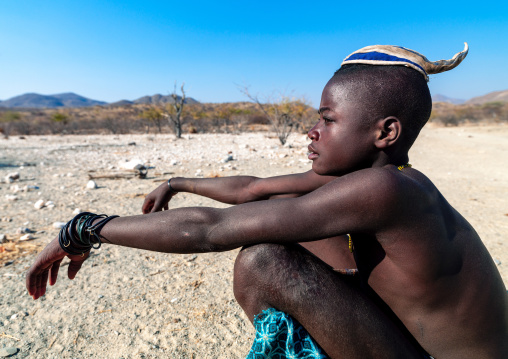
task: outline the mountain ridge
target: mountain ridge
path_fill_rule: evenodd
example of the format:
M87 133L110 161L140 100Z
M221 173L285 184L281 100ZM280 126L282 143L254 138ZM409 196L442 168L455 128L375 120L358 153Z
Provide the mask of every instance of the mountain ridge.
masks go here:
M27 93L4 100L0 100L0 107L5 108L69 108L88 107L100 105L101 106L121 106L137 104L160 104L173 103L174 101L171 95L164 95L158 94L143 96L134 100L121 100L109 103L102 101L90 99L80 95L70 92L50 95L43 95L35 93ZM448 103L456 105L464 104L468 105L475 104L484 104L490 102L508 102L508 90L503 90L492 92L466 100L458 99L439 94L432 95L432 103ZM195 104L200 102L191 97L186 97L185 104ZM177 102L182 98L177 95Z
M0 107L9 108L69 108L88 107L100 105L113 106L120 106L132 104L158 104L173 103L174 101L171 95L165 95L157 94L150 96L144 96L132 101L126 100L122 100L110 103L91 99L85 97L71 92L58 94L48 95L43 95L35 93L26 93L0 102ZM200 103L191 97L186 97L185 104L193 104ZM182 98L177 95L177 102Z

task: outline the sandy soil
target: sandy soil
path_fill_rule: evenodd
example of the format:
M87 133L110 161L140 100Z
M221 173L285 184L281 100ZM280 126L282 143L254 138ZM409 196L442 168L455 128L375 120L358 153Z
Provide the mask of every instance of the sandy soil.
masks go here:
M34 301L26 294L24 276L37 251L58 233L52 223L71 219L75 209L122 215L139 215L143 198L164 179L174 176L203 176L251 174L263 177L304 171L311 168L305 154L308 142L304 135L293 135L289 141L291 148L279 146L278 140L263 133L236 135L195 134L178 141L169 135L82 136L40 136L0 140L0 180L11 172L20 172L20 179L12 184L0 183L0 233L7 236L0 259L0 347L19 347L17 358L160 358L242 358L248 351L255 332L234 299L232 291L232 272L236 251L216 254L172 255L108 246L94 252L74 281L68 280L62 270L58 283L40 300ZM508 126L491 127L425 128L410 154L412 165L427 174L447 198L475 227L498 265L504 281L508 284L508 255L505 240L508 233ZM140 159L151 166L146 179L97 179L98 189L87 189L88 171L112 171L119 161ZM173 206L224 206L210 200L189 194L179 194L172 202ZM34 240L19 242L18 228L30 228ZM39 198L55 204L38 210L33 205ZM14 187L37 186L36 190L14 193ZM227 163L222 162L230 150L235 160ZM8 200L14 194L18 200Z

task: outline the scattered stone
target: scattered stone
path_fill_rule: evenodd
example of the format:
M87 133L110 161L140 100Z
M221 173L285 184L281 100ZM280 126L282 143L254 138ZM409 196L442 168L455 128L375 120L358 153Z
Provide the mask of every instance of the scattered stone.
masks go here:
M19 349L15 347L6 347L0 349L0 357L8 357L13 355L17 353Z
M178 299L179 298L173 298L173 300L172 298L170 302L172 303L175 303Z
M32 232L29 228L25 228L21 227L23 228L19 228L16 230L16 234L23 234L32 233Z
M79 208L75 208L73 212L72 213L76 215L82 212Z
M39 187L34 185L27 185L23 187L23 191L26 192L34 191L39 189Z
M139 170L146 169L144 162L139 159L133 159L129 161L120 161L118 164L120 168L130 170Z
M201 169L197 169L195 175L197 177L203 177L203 174Z
M15 201L19 198L15 195L6 195L5 198L9 201Z
M281 158L281 159L289 156L287 155L289 154L279 154L279 158Z
M12 218L8 217L3 217L2 220L2 222L12 222Z
M232 154L228 154L222 161L224 163L226 163L230 161L233 161L234 159Z
M60 229L64 227L66 223L67 222L55 222L52 224L53 228L58 229Z
M18 314L13 314L10 318L10 320L13 320L17 318Z
M0 234L0 244L2 243L7 239L5 234Z
M176 160L171 160L170 163L170 165L174 166L178 165L178 161Z
M136 142L130 142L129 141L128 146L136 146Z
M35 201L34 208L38 209L42 209L45 205L45 201L41 199L36 202Z
M98 187L95 181L91 180L87 183L86 187L89 189L97 189Z
M500 266L502 263L499 259L494 259L494 260L496 264L496 265Z
M74 174L70 172L68 174L67 172L67 177L74 177Z
M30 234L26 234L22 236L22 238L21 236L19 240L21 241L25 241L34 239L34 237Z
M15 193L22 191L22 189L17 185L12 185L14 186L10 186L10 190Z
M19 180L20 176L18 172L11 172L13 173L8 173L5 178L5 182L7 183L11 183L17 180Z
M53 201L49 201L45 203L45 206L49 208L54 208L55 206L54 202Z

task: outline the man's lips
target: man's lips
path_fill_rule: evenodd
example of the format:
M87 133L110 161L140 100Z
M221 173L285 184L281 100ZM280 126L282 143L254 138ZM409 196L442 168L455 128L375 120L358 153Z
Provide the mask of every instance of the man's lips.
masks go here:
M309 153L308 158L310 160L318 159L319 155L316 151L312 146L313 145L309 145L308 148Z

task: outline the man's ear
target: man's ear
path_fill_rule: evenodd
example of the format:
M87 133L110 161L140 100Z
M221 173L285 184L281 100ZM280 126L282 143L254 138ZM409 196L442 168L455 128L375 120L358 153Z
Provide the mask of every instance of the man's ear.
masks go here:
M377 137L375 142L375 146L380 149L385 149L393 145L399 138L401 134L402 129L402 125L400 121L397 117L391 116L378 121L376 124Z

